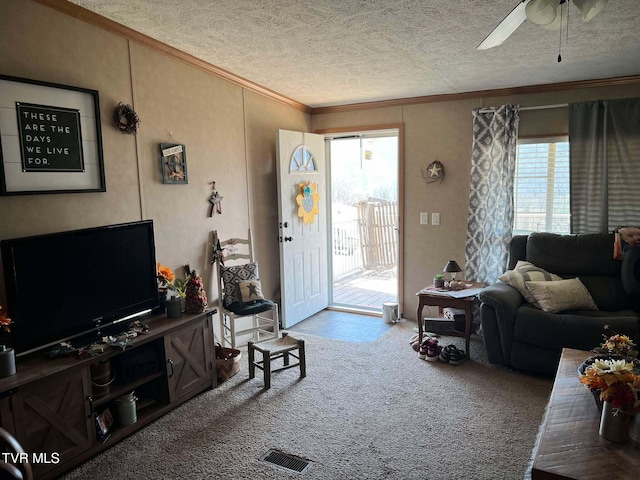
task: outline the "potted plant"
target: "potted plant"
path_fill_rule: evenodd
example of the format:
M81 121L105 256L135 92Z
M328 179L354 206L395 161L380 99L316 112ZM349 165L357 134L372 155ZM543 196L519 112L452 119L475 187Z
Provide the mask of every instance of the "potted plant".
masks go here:
M445 283L444 276L443 274L436 274L434 277L433 283L435 288L443 288L445 287Z
M176 295L180 299L181 305L181 309L184 310L185 308L185 304L187 284L187 279L182 279L176 278L173 283Z

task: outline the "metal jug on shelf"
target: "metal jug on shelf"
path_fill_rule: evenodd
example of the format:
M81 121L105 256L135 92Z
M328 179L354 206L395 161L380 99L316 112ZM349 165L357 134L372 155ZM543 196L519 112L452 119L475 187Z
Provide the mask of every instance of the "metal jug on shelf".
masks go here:
M121 425L124 426L131 425L137 421L137 414L136 405L137 397L135 397L134 392L119 397L115 400L118 410L118 417Z

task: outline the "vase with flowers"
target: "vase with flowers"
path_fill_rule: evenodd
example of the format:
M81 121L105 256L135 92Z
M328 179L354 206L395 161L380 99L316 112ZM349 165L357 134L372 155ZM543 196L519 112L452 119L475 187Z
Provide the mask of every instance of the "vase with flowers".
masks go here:
M626 360L613 358L607 359L596 358L585 370L580 376L580 381L592 391L598 391L603 404L600 426L600 435L613 442L625 442L629 440L630 417L640 413L640 399L638 395L640 388L640 376L634 372L635 364Z
M610 336L603 334L604 342L600 344L600 346L592 350L595 353L614 355L618 355L622 357L637 359L638 351L635 349L636 345L627 335L623 335L613 332L614 334ZM604 325L605 330L612 330L608 325Z

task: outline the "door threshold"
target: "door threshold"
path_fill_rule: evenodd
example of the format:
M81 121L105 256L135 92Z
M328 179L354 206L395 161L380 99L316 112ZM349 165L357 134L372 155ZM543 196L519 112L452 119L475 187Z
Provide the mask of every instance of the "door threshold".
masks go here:
M370 310L363 308L354 307L340 306L333 305L326 308L328 310L349 313L378 317L382 318L382 312L375 310Z

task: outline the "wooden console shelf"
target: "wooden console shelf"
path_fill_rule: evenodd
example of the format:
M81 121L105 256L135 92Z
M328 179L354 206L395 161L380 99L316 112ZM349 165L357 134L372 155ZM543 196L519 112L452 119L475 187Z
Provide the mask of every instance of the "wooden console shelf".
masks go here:
M0 380L0 425L18 440L31 459L34 454L51 461L32 463L35 479L48 479L56 477L138 430L204 390L217 386L212 325L214 309L200 314L184 315L176 320L156 315L144 320L150 327L150 333L131 339L132 347L125 350L112 348L97 356L83 359L70 357L50 359L41 354L18 359L17 374ZM137 403L137 421L131 425L119 425L115 400L133 391L139 399ZM126 375L115 373L115 379L106 392L92 383L91 366L110 362L112 374L124 365L130 367ZM115 420L106 439L99 439L95 417L108 408ZM143 367L154 370L145 372Z

